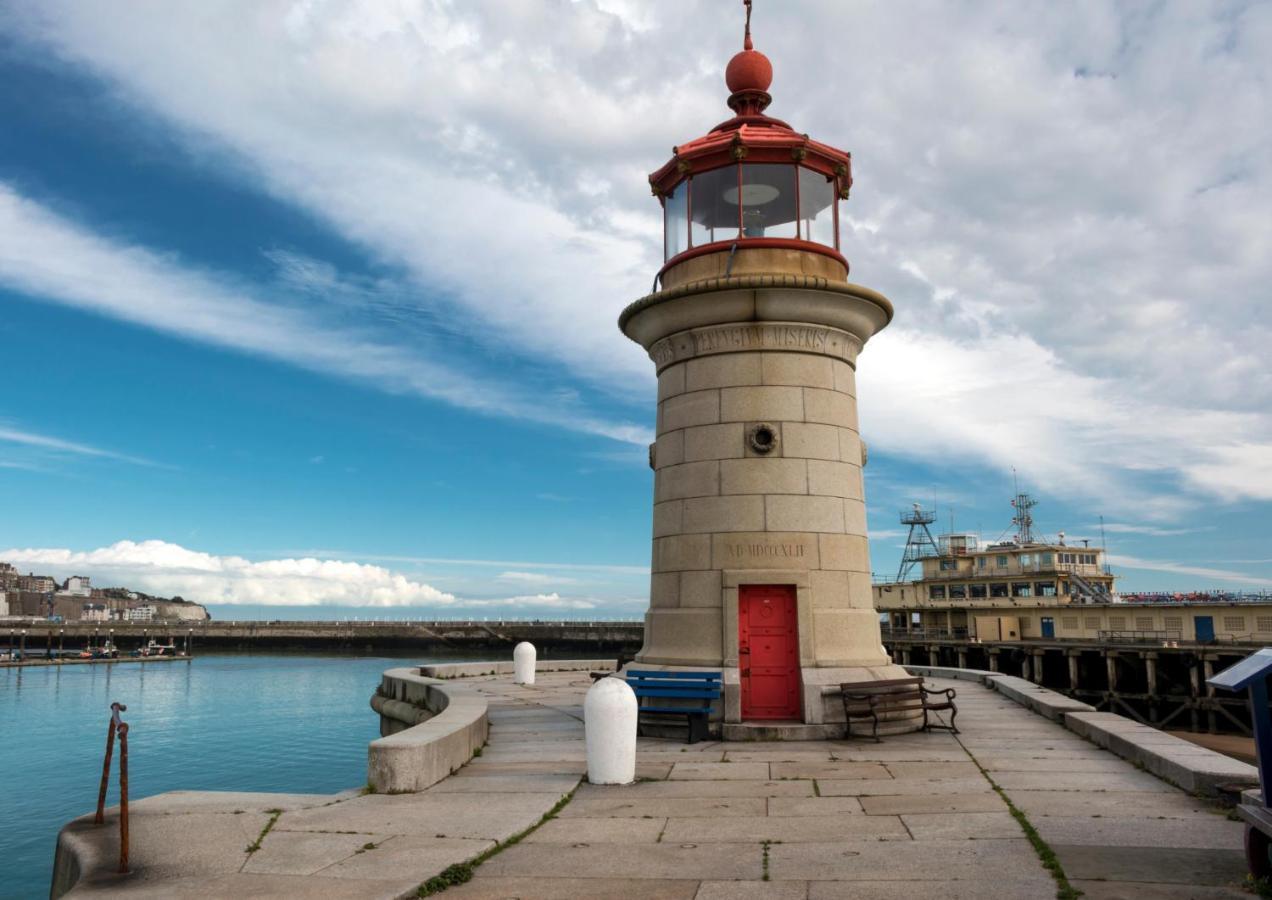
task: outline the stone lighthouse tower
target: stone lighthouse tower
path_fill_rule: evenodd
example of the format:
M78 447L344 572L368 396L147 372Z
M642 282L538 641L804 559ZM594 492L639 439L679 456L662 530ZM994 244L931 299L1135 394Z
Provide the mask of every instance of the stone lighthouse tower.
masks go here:
M663 208L665 261L658 277L662 288L625 308L618 321L625 335L645 347L658 370L657 442L650 450L655 479L651 598L639 664L642 668L724 669L726 734L746 733L746 724L787 723L786 736L820 736L843 728L838 683L906 677L884 651L872 598L862 473L867 454L858 432L856 368L861 347L893 317L890 301L873 290L847 282L849 265L841 251L840 207L852 184L850 156L766 115L773 65L751 45L749 0L744 45L725 70L733 117L674 149L674 157L648 179ZM913 729L909 720L893 722L891 731Z

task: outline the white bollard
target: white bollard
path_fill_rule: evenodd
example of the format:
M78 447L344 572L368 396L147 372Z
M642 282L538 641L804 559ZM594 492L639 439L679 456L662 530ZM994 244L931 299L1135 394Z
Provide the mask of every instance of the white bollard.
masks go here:
M514 682L518 684L535 684L536 659L536 649L530 642L520 642L515 646L513 654L514 662Z
M638 704L633 690L622 678L606 677L598 680L587 692L584 702L585 735L588 781L593 784L629 784L635 780L635 772Z

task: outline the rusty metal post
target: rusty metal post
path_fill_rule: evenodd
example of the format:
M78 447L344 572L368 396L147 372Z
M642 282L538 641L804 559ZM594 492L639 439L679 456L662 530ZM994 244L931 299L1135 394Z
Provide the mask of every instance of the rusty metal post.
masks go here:
M121 722L118 729L120 748L120 855L119 873L128 873L129 851L128 777L128 747L127 738L129 727L126 723Z
M52 634L51 629L46 630L46 661L52 658L51 655L51 642Z
M105 803L108 787L110 765L112 760L114 742L116 733L116 717L112 714L108 728L108 733L99 792L99 799L94 820L95 824L103 824Z
M59 655L58 657L59 663L64 662L64 628L59 629Z
M1197 661L1193 661L1189 667L1190 685L1190 723L1192 732L1200 732L1200 721L1199 712L1201 679Z
M26 646L27 632L25 628L20 631L20 658L24 663L27 657L26 650Z

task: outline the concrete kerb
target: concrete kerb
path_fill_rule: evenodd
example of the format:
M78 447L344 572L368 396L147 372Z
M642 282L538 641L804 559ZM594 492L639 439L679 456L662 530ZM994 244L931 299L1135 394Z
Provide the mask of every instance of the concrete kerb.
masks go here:
M1063 723L1073 732L1187 791L1203 796L1222 797L1239 788L1259 784L1258 772L1255 767L1112 713L1092 712L1065 714Z
M912 674L929 677L979 681L1026 708L1062 724L1069 730L1098 746L1189 792L1213 798L1224 797L1236 787L1258 784L1258 770L1252 766L1113 713L1100 712L1090 705L1043 688L1028 680L989 671L925 666L906 666Z
M459 678L514 674L514 662L510 659L506 661L447 663L424 665L418 667L418 675L445 680ZM573 660L537 660L535 669L537 673L603 670L614 671L617 667L617 659L605 659Z
M419 675L411 667L387 670L383 677L378 711L399 721L429 715L424 721L370 743L368 749L368 785L378 793L393 793L420 791L437 783L468 762L487 739L489 728L487 699L463 685L453 685ZM371 706L378 706L374 697Z

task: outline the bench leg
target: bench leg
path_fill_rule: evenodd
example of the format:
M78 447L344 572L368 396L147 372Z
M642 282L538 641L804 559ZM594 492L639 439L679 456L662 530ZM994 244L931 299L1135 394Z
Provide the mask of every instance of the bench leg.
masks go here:
M706 739L707 733L707 719L705 714L697 713L687 714L688 722L688 728L687 743L693 744Z
M960 732L956 726L955 721L957 714L957 707L952 707L950 716L951 715L949 727L950 731L954 734L959 734Z
M881 743L881 740L878 735L879 719L877 713L872 711L872 737L876 743Z

